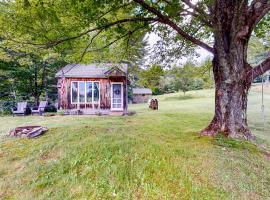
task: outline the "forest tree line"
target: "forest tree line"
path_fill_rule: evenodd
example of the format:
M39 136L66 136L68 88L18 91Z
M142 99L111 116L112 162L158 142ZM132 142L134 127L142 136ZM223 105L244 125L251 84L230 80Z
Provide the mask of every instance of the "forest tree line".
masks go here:
M209 58L203 62L199 64L192 61L188 61L181 65L174 65L170 67L165 68L159 65L152 65L145 69L141 69L138 74L133 84L134 87L141 87L150 88L154 95L177 92L181 91L185 93L186 92L192 90L206 89L214 87L213 77L211 69L211 62Z

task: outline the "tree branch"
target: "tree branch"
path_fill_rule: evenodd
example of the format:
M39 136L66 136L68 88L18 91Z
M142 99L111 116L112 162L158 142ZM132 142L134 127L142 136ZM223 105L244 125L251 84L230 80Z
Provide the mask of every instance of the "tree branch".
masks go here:
M172 28L177 31L179 35L180 35L185 39L193 43L194 44L199 46L203 48L212 53L213 53L213 48L211 47L207 44L201 41L190 35L183 30L167 16L162 14L162 13L155 8L149 5L143 0L132 0L135 2L139 4L145 9L156 15L160 20L158 21L164 24L168 25Z
M103 25L87 30L75 36L66 38L60 40L49 42L51 43L46 44L46 48L49 48L55 46L64 42L79 38L85 35L94 31L100 30L104 30L105 29L113 26L116 25L123 23L130 22L143 21L141 22L157 21L160 19L156 18L148 18L138 17L136 18L130 18L122 19Z
M83 59L87 51L87 50L91 45L95 39L103 30L99 30L91 39L90 41L85 48L78 63L82 63L81 62Z
M7 40L14 41L12 42L28 45L39 46L46 49L46 48L50 48L58 45L67 41L73 40L81 37L95 31L103 30L110 27L120 24L130 22L139 22L137 21L144 22L152 22L159 21L159 19L158 18L154 18L148 17L150 18L139 17L136 17L132 18L128 18L122 19L106 24L93 28L87 30L74 36L69 37L53 41L51 41L47 43L40 43L24 42L18 41L11 38L4 38Z
M105 45L101 47L96 49L92 49L86 52L88 52L99 51L104 49L110 46L120 40L134 33L139 30L144 28L145 27L147 26L140 26L142 27L138 27L138 28L128 32L127 33L122 35L116 39Z
M210 21L207 21L209 20L202 18L204 17L199 14L188 10L184 10L184 12L180 12L179 15L182 16L188 16L188 15L192 16L196 18L199 18L202 23L207 26L211 28L213 27L213 26Z
M197 12L198 13L203 17L209 18L209 15L202 9L201 9L195 5L190 2L192 1L188 0L180 0L183 2L190 8Z
M248 12L248 24L251 30L253 30L253 29L259 22L270 10L270 1L268 0L253 0L253 1L249 7Z
M264 74L266 71L270 70L270 53L269 51L268 56L263 62L252 69L251 75L253 79L254 79L259 76Z

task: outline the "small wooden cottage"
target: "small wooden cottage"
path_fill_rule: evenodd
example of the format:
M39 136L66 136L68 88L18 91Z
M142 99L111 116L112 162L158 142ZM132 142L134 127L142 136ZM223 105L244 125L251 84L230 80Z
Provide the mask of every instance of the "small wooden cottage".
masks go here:
M99 64L69 64L59 71L57 72L56 76L58 79L58 107L70 114L123 114L127 113L127 106L128 108L127 100L128 68L127 64L98 63Z
M133 88L133 98L132 102L135 103L147 103L149 99L153 98L152 97L152 90L148 88Z

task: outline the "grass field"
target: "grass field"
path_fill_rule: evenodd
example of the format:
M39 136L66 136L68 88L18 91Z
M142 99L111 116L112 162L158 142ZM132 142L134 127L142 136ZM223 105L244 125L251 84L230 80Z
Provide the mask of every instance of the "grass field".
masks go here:
M208 124L213 115L213 105L214 101L212 89L203 91L189 92L184 98L181 93L159 96L160 104L160 109L156 111L148 110L145 104L130 106L129 110L136 111L136 115L124 117L96 116L14 117L0 117L0 132L1 136L0 145L0 199L126 199L247 199L270 199L270 160L261 149L250 143L226 139L220 136L216 138L200 138L197 133ZM265 92L266 121L264 127L260 111L261 107L260 91L254 90L250 93L248 114L250 127L257 137L260 146L270 150L270 119L267 115L270 107L270 92ZM35 124L48 126L50 130L40 138L34 139L20 139L8 138L4 136L9 130L18 125Z

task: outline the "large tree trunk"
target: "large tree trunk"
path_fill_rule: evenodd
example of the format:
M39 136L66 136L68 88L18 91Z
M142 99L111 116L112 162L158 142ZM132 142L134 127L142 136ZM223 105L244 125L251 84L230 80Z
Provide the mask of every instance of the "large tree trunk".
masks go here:
M247 6L247 2L237 1L219 0L215 2L213 15L214 25L214 41L215 39L214 47L213 70L215 82L215 114L213 120L207 128L201 131L201 135L209 135L214 136L220 132L229 137L236 138L243 138L250 140L254 138L248 128L247 119L247 99L249 90L254 77L250 76L251 66L246 62L247 58L247 48L251 33L251 29L247 25L247 20L245 11Z
M201 135L207 135L214 136L220 132L224 134L229 137L236 138L243 138L249 140L254 138L250 131L248 127L247 120L247 102L248 92L251 85L251 81L247 78L248 76L245 72L249 66L245 66L239 63L235 63L237 66L238 71L231 66L226 66L227 70L222 66L214 59L213 63L213 67L215 82L215 114L213 119L209 126L201 132ZM238 77L239 78L224 79L224 73L233 74L240 74L239 71L243 71L243 75Z

